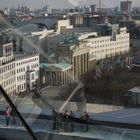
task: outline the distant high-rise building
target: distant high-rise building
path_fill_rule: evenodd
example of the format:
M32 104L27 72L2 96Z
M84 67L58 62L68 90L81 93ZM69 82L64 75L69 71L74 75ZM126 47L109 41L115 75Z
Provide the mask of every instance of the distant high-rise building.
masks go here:
M129 0L125 1L121 1L120 6L120 10L123 14L124 13L128 14L132 12L132 1L127 1Z
M43 12L48 13L46 14L51 14L52 12L52 8L48 5L47 5L43 8Z
M95 12L96 10L96 5L91 5L90 8L91 12Z

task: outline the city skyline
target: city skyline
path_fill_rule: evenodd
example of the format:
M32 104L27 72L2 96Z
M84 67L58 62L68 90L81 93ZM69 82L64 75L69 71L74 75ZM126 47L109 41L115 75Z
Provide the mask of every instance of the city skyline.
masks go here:
M59 0L59 2L55 0L43 0L39 1L35 0L37 1L31 0L6 0L4 1L0 1L0 6L1 10L3 8L13 8L11 7L15 8L19 6L20 5L28 6L29 7L33 9L41 8L45 6L45 5L49 5L53 8L71 8L75 6L78 6L79 4L84 5L84 4L88 6L92 4L96 4L98 8L98 0ZM101 7L107 8L110 7L120 6L120 1L123 1L121 0L117 0L119 1L114 0L110 0L113 2L111 2L108 0L101 0L102 2ZM132 0L133 2L133 6L138 7L140 5L140 1L138 0ZM84 2L81 2L82 1Z

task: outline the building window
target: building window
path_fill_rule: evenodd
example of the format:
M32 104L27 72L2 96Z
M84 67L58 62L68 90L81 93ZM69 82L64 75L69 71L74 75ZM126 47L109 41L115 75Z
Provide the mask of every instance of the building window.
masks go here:
M33 72L31 79L34 80L34 74Z

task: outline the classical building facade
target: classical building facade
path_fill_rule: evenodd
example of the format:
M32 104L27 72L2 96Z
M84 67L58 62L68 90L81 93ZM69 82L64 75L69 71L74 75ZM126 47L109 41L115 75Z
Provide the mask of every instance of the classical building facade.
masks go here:
M87 34L82 38L75 41L75 39L73 40L69 40L65 42L59 44L55 52L55 65L54 63L48 64L43 64L41 68L43 70L44 74L42 72L44 79L44 83L51 85L58 85L53 83L57 81L58 81L62 84L59 85L63 85L75 80L77 81L84 75L95 67L97 61L108 58L112 58L116 56L128 53L130 49L130 36L126 28L121 28L120 29L118 25L112 25L108 24L106 25L98 25L100 26L98 34L94 32L94 33ZM60 66L65 65L65 68ZM58 71L61 71L61 75L60 72L58 75ZM67 74L65 76L65 73L69 73ZM66 77L70 77L71 78L66 78Z
M45 84L46 83L52 85L57 85L53 83L54 82L59 81L60 85L63 85L68 83L72 81L79 80L84 74L88 72L89 68L89 49L90 49L86 44L85 42L79 42L81 43L76 43L60 44L56 52L56 58L58 63L54 64L43 64L42 67L42 71L46 74L42 74L44 75L43 77L47 80L43 80ZM50 82L51 81L53 82Z
M72 65L72 78L73 80L77 80L88 71L89 59L89 49L90 49L86 44L86 42L81 42L83 41L76 43L60 44L60 45L57 50L56 53L57 60L58 62L65 61L70 64Z
M61 63L54 64L50 64L42 63L41 66L41 71L42 83L45 84L49 85L53 85L57 86L62 85L69 83L73 80L71 76L71 69L72 65L67 63L63 63L63 62Z

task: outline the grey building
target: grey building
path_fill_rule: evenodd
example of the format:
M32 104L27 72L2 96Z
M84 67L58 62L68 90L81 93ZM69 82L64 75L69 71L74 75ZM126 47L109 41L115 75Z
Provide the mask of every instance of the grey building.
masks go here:
M123 13L127 13L125 12L131 13L132 11L132 1L121 1L120 6L120 11Z
M90 5L90 11L92 12L96 12L96 5L94 4L95 5Z

